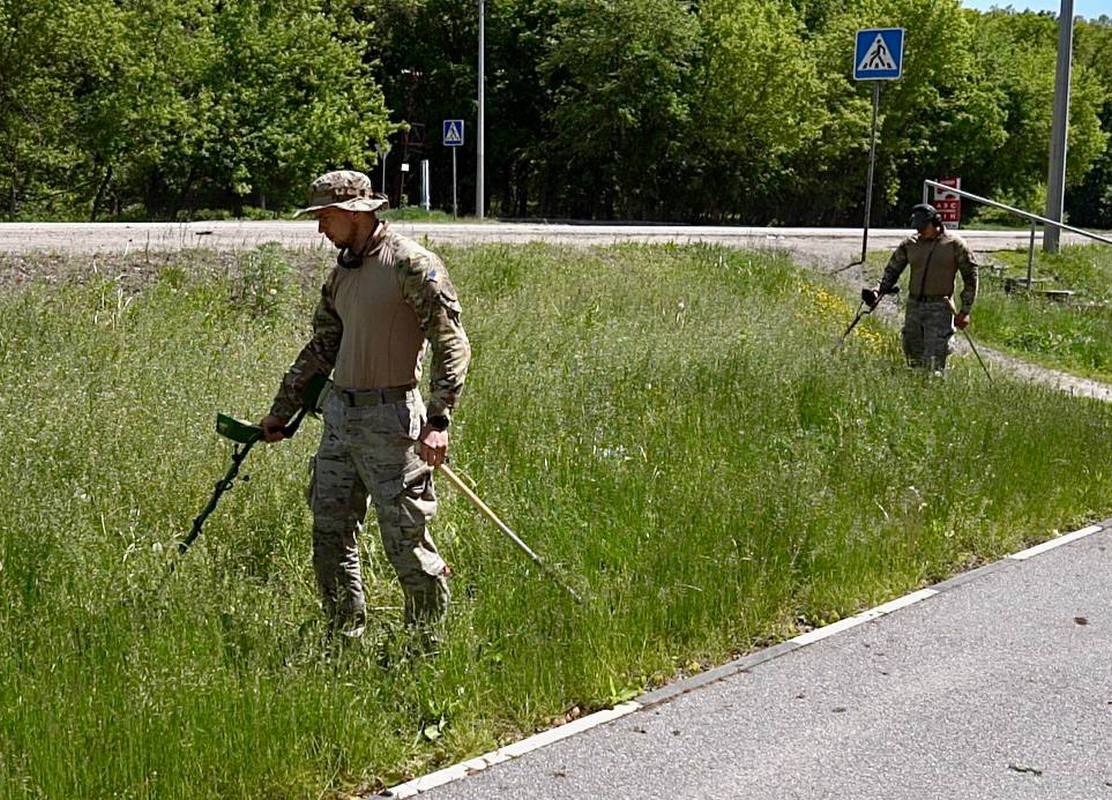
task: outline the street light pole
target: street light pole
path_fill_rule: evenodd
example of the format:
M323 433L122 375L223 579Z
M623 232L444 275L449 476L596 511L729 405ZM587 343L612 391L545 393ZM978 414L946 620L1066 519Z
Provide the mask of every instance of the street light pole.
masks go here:
M485 9L485 0L479 0L478 6L479 16L478 73L478 101L476 207L477 218L482 219L485 215L485 189L484 182L485 166L484 162L485 154Z
M1060 222L1063 218L1069 108L1073 33L1073 0L1061 0L1057 65L1048 177L1046 218ZM1055 253L1059 250L1060 229L1053 225L1044 227L1043 243L1045 253Z

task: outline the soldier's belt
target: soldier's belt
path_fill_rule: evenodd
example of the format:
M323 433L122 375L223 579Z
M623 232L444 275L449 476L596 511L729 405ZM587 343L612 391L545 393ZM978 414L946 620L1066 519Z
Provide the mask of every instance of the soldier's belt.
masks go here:
M350 407L372 406L404 400L412 393L416 391L416 386L391 387L379 389L336 389L335 393L342 403Z
M932 303L945 302L951 297L948 295L914 295L911 299L919 302Z

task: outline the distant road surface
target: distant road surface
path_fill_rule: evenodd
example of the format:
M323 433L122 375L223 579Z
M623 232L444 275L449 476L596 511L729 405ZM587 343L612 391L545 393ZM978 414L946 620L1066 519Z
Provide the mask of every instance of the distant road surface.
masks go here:
M519 223L459 224L394 222L400 232L438 244L470 244L490 242L524 243L531 241L585 245L625 242L678 243L709 243L737 247L763 247L780 248L836 260L854 258L860 254L861 230L854 228L784 228L664 225L612 225ZM313 221L203 221L186 223L0 223L0 252L17 253L36 251L98 252L171 251L189 248L246 249L271 241L294 247L322 246L324 241ZM984 251L1027 247L1029 234L1024 231L961 231L974 249ZM869 232L869 249L889 249L909 234L908 230L875 229ZM1082 238L1067 233L1062 243L1080 243Z

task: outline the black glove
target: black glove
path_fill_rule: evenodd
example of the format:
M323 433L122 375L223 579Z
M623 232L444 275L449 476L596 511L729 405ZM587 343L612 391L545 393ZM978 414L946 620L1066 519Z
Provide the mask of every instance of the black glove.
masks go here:
M866 287L861 290L861 299L868 307L873 308L878 304L880 297L878 290L870 287Z

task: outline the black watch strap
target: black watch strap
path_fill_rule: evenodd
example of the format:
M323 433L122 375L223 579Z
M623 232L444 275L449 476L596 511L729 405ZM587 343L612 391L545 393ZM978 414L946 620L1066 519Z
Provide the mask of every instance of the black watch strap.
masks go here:
M444 415L433 415L428 418L428 423L431 428L438 431L446 431L450 425L450 418Z

